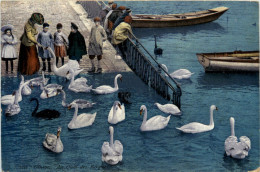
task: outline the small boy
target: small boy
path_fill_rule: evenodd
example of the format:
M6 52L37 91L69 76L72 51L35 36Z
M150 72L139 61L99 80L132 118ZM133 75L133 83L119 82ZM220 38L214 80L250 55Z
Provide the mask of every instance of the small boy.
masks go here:
M67 37L62 31L62 24L60 23L58 23L56 27L57 28L57 32L54 33L54 44L56 59L57 59L56 61L56 65L58 65L59 58L61 58L62 64L63 66L64 64L64 57L68 55L67 54L66 50L68 46L69 41L68 41Z

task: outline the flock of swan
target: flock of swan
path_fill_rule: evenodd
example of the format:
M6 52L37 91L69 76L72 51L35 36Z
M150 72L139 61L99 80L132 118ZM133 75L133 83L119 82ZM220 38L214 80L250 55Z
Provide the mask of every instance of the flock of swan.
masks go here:
M62 94L62 106L70 109L74 108L74 115L68 125L68 129L77 129L90 126L94 123L97 113L91 114L86 113L78 114L78 108L83 109L92 107L97 104L84 99L77 99L68 104L66 101L66 95L62 85L56 84L48 84L49 78L45 78L44 73L42 73L42 76L25 81L23 76L21 76L21 81L17 90L13 94L7 95L1 97L1 103L4 105L8 105L5 111L6 116L10 116L18 114L21 110L19 103L22 99L22 95L30 95L32 91L31 88L34 86L39 86L42 91L39 98L44 99ZM65 77L71 81L68 87L69 90L76 93L83 92L89 92L93 91L96 94L111 94L119 90L118 79L122 80L122 74L117 74L114 79L114 87L107 85L103 85L96 88L93 88L87 84L87 79L83 77L76 79L74 78L83 70L79 68L79 64L75 60L71 60L66 64L59 68L56 67L55 60L56 57L51 49L48 50L53 54L54 58L53 64L54 72L57 76ZM119 141L113 139L114 129L112 125L117 124L125 120L126 116L125 106L118 101L115 101L108 115L108 123L112 124L109 128L110 136L110 142L104 142L101 149L102 153L102 161L112 165L114 165L123 160L123 144ZM169 115L166 117L159 115L154 116L148 119L147 107L143 104L140 108L140 115L143 115L143 120L140 127L140 131L152 131L164 129L168 124L172 115L181 115L180 109L176 106L172 104L167 104L163 105L158 103L155 103L158 109ZM234 124L234 118L230 117L231 131L231 136L228 137L225 142L225 149L226 155L234 158L241 159L245 158L248 154L248 152L251 148L251 143L249 138L245 136L240 137L240 143L235 135ZM209 125L202 124L197 122L193 122L176 128L182 132L194 134L209 131L214 129L213 111L219 109L214 105L210 105L210 120ZM58 153L62 152L64 148L60 137L61 129L59 126L56 135L47 133L43 142L43 146L49 150ZM187 74L184 70L185 75L184 78L189 78L193 73ZM38 100L32 99L30 100L35 100L38 108ZM36 115L36 109L34 113Z

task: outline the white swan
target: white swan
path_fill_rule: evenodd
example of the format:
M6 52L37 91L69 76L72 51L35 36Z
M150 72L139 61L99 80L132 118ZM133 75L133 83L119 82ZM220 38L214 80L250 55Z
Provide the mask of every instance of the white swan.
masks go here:
M140 114L141 116L144 110L144 112L143 121L141 126L140 129L142 131L149 131L160 130L166 127L167 126L171 116L170 114L168 117L164 117L160 115L155 116L151 118L148 121L147 118L147 109L145 105L142 105L140 109Z
M115 101L109 113L108 118L108 122L112 124L116 124L124 120L125 120L125 108L124 104L121 105L119 101Z
M9 104L7 107L5 111L5 115L8 116L12 116L17 114L21 111L20 107L18 103L18 99L19 95L18 91L15 91L14 94L15 94L15 98L13 104Z
M67 77L67 79L71 79L72 75L71 74L67 75L67 74L69 70L69 69L73 69L75 72L75 76L79 74L84 69L80 69L79 64L76 60L70 60L65 64L59 68L57 68L56 63L56 57L53 51L49 46L48 49L51 53L54 58L53 61L52 68L53 66L53 71L55 75L63 77Z
M87 83L87 79L82 77L75 80L74 81L75 77L75 73L73 69L70 69L69 72L72 76L71 81L68 87L68 89L72 91L77 93L82 92L90 92L92 88L92 84L91 86L89 86L86 84Z
M31 95L32 91L30 87L29 88L30 81L28 81L24 82L24 77L25 76L21 75L21 80L22 78L21 83L23 84L24 83L28 83L25 85L24 86L22 89L22 95Z
M181 79L188 79L195 73L191 73L189 70L185 69L180 69L178 70L177 70L171 73L170 75L172 78ZM165 64L161 64L162 68L166 71L168 72L168 69L166 65ZM165 76L169 76L167 75L165 74Z
M97 113L91 114L83 113L79 115L78 114L78 105L75 103L71 104L73 105L68 106L68 109L75 108L75 110L74 115L72 119L68 125L68 128L71 129L76 129L85 127L90 126L92 125L95 119Z
M122 161L123 157L122 155L123 153L123 146L120 141L116 140L114 141L113 139L114 129L111 125L109 128L110 136L110 142L104 142L101 149L102 153L102 162L105 162L111 165L115 165L119 162Z
M6 95L1 97L1 104L6 105L13 104L15 99L15 94L10 94L12 95ZM28 84L26 83L20 83L19 88L17 91L18 95L18 102L22 101L22 96L21 91L22 93L22 88L26 85Z
M176 105L172 104L168 104L162 105L159 103L155 103L156 106L163 112L168 114L177 115L181 115L181 111L180 110Z
M117 91L118 91L119 87L118 86L117 80L119 77L122 82L122 76L123 75L120 74L116 75L116 76L114 80L114 88L110 86L106 85L100 86L95 89L93 89L91 90L98 94L106 94L113 93Z
M97 104L95 103L93 103L89 101L82 99L76 99L72 101L72 102L68 104L67 102L66 104L66 95L65 91L64 91L60 89L60 91L58 88L58 92L59 90L62 94L62 105L63 107L67 107L73 104L74 103L76 103L80 109L89 108L93 107L94 104Z
M208 125L202 124L197 122L193 122L185 125L179 128L175 128L185 133L190 133L194 134L195 133L199 133L209 131L213 129L214 127L213 114L213 110L218 110L218 109L215 105L211 105L210 108L210 124Z
M249 138L245 136L242 136L238 139L240 139L240 142L238 142L237 138L235 135L235 128L234 130L235 121L233 117L230 117L231 132L231 136L228 137L225 141L225 151L227 155L237 159L244 159L247 155L248 157L248 153L251 148L251 142Z
M41 84L41 90L43 90L40 96L40 98L44 99L49 98L55 96L57 96L60 92L59 93L58 88L59 90L63 88L64 87L58 84L49 84L45 86L43 86L42 82Z
M48 83L49 79L50 78L45 78L44 71L42 71L42 76L34 78L29 80L30 81L30 85L33 86L40 86L42 82L44 86Z
M53 152L57 153L61 153L63 150L63 144L60 138L61 127L59 127L57 131L57 135L47 133L45 137L45 140L43 142L43 146L47 149Z

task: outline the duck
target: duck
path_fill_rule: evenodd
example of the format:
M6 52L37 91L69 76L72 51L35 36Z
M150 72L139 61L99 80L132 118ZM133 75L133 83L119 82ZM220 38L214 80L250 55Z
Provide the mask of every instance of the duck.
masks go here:
M184 79L190 79L191 75L195 74L193 73L192 73L187 69L179 69L175 71L170 74L171 77L177 79L181 79L179 80ZM161 64L161 66L167 73L168 71L168 69L166 65L165 64ZM166 73L165 76L168 76Z
M93 114L81 113L83 114L78 115L78 104L74 103L72 105L68 106L69 111L71 108L75 108L74 115L72 119L68 125L68 128L71 129L77 129L89 126L91 126L95 120L97 112L96 114L96 112Z
M140 128L141 131L152 131L164 129L168 124L171 116L170 114L168 117L160 116L162 115L157 115L153 117L148 120L147 119L147 109L145 105L142 105L140 108L140 114L141 116L144 111L143 121Z
M16 91L13 93L15 96L15 98L13 103L8 105L5 111L5 115L8 116L12 116L17 114L20 113L21 110L19 105L18 103L18 99L19 95L18 91Z
M157 46L157 42L156 35L154 35L155 40L155 44L154 53L156 55L162 55L163 53L163 49L162 49Z
M70 69L69 72L70 73L72 74L71 82L70 83L68 89L76 93L83 92L89 92L92 90L92 86L93 85L89 86L86 84L87 83L87 79L82 77L75 80L74 81L75 74L73 69Z
M242 136L238 139L241 141L239 143L238 140L236 136L235 135L235 128L234 130L235 123L235 119L232 117L230 117L231 134L225 141L225 152L227 156L231 156L232 158L239 159L244 159L247 155L248 157L248 152L250 151L251 147L251 143L250 139L246 136Z
M30 82L31 81L28 81L24 82L24 77L25 76L21 75L21 81L22 85L24 83L26 83L22 89L22 95L31 95L32 91L30 87L29 88Z
M97 104L92 102L91 102L84 99L76 99L72 101L72 102L68 104L67 102L66 104L66 94L64 90L60 89L57 90L60 91L62 94L62 105L63 107L67 107L73 104L74 103L76 103L80 109L89 108L93 107L93 105Z
M211 105L210 108L210 121L209 125L202 124L197 122L193 122L185 125L179 128L175 128L185 133L190 133L194 134L197 133L206 132L214 129L213 112L215 109L217 112L218 108L214 105Z
M158 108L159 109L163 112L168 114L177 115L177 116L181 115L181 111L180 110L176 105L172 104L165 104L163 105L159 103L155 103L154 106L155 104Z
M119 77L122 83L122 76L121 74L117 74L114 80L114 88L110 86L106 85L104 85L100 86L95 89L93 89L91 90L97 94L108 94L113 93L117 91L118 91L119 87L118 86L117 80Z
M43 70L42 72L42 76L34 78L29 80L30 81L30 85L33 87L34 86L41 86L42 83L44 86L47 85L47 84L49 80L49 78L45 78L45 74Z
M109 113L108 118L108 122L111 124L116 124L124 120L125 120L125 108L124 104L121 105L119 101L115 101Z
M131 98L131 93L129 92L118 92L118 97L120 101L121 102L129 104L131 104L131 102L129 100L130 96Z
M42 82L41 84L41 90L43 90L40 96L40 98L44 99L49 98L54 96L58 96L57 95L61 93L56 90L61 89L64 87L58 84L49 84L45 86L44 87Z
M54 58L53 61L52 66L54 74L58 76L65 77L68 79L71 79L72 77L72 76L70 73L69 75L67 74L69 70L69 69L73 69L75 71L74 75L76 76L77 75L81 72L84 70L82 69L80 69L79 64L76 60L70 60L65 64L59 68L57 68L56 63L56 57L53 51L50 47L46 48L48 49Z
M32 116L39 118L44 118L49 119L58 118L60 116L60 112L56 110L48 109L43 110L39 112L37 112L39 106L39 102L37 98L32 98L31 97L30 102L35 101L36 101L36 106L33 112L32 111Z
M110 142L104 142L101 149L102 153L102 162L106 162L106 163L111 165L115 165L122 161L123 159L123 155L122 157L123 151L123 147L122 143L118 140L113 141L114 129L111 125L109 128L110 138Z
M63 148L64 150L63 144L60 138L61 128L60 126L57 131L57 135L52 134L48 133L45 136L45 140L43 142L43 146L47 149L51 151L56 153L60 153L63 152Z
M14 94L6 95L1 97L1 104L6 105L13 104L15 99L15 94L13 93ZM16 91L18 95L18 102L22 101L22 93L21 95L22 91L22 88L29 83L23 83L21 82L17 91Z

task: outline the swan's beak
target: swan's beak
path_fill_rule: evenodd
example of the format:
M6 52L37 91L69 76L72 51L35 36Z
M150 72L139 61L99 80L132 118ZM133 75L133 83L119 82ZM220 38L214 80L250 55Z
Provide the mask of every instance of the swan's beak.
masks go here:
M217 106L216 109L217 110L218 110Z
M57 138L60 137L60 130L58 130L57 133Z
M30 88L33 89L33 85L30 85Z
M120 81L122 82L122 77L120 77Z
M12 93L13 97L16 93L16 91L15 91Z
M141 108L140 112L140 115L142 115L143 110Z
M46 93L47 98L49 98L48 93Z
M72 109L71 108L71 106L68 106L68 110Z
M118 104L118 106L121 110L122 109L120 104Z
M69 71L65 74L68 75L70 72Z

